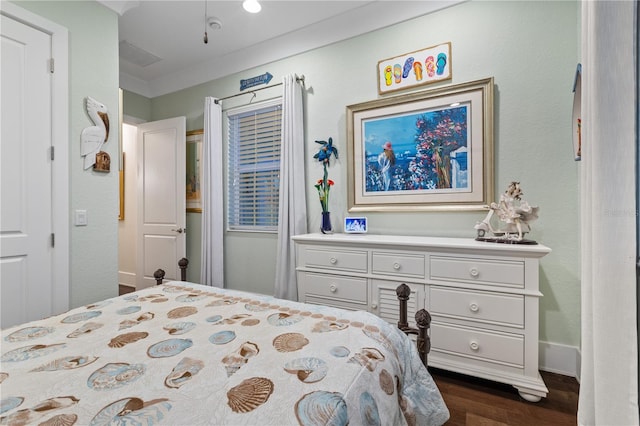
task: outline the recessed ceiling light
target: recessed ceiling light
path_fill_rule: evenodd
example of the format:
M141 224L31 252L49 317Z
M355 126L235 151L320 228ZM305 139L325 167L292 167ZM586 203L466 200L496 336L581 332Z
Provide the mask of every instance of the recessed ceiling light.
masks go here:
M256 13L260 12L261 8L261 7L260 3L256 0L244 0L243 3L243 8L248 12L252 13Z

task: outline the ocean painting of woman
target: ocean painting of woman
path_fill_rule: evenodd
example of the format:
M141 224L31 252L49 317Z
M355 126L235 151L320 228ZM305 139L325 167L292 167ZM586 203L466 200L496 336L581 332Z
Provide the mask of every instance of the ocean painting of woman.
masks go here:
M365 193L401 193L406 191L429 193L462 192L471 190L469 179L470 173L468 122L469 116L469 104L460 104L437 109L364 120L362 124L364 156L363 160L365 184Z

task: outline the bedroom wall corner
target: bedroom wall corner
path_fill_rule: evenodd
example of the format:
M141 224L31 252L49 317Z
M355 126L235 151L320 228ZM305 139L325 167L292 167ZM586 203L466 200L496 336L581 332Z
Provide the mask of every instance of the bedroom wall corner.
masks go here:
M125 116L134 117L142 121L151 121L151 99L133 92L123 90L123 115Z

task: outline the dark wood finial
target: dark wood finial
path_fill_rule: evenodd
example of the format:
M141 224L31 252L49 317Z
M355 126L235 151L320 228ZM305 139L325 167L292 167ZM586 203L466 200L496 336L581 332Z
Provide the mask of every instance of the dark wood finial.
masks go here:
M410 288L407 284L403 283L396 288L396 292L398 299L403 300L408 300L411 292Z
M155 271L153 275L156 280L156 284L159 285L161 285L165 276L165 271L161 269L159 269Z
M187 258L183 258L179 260L178 264L181 271L181 281L186 281L186 277L187 267L189 263L188 259Z
M421 309L415 313L415 317L418 329L417 345L419 354L424 365L427 366L427 358L431 348L431 341L428 332L431 322L431 315L425 309Z
M427 329L430 328L431 320L431 316L428 311L424 309L420 309L420 310L416 312L415 317L416 323L420 326L427 328Z
M410 287L407 284L403 283L396 288L396 292L399 303L399 320L397 324L398 328L402 330L409 328L407 316L407 307L408 301L411 291Z

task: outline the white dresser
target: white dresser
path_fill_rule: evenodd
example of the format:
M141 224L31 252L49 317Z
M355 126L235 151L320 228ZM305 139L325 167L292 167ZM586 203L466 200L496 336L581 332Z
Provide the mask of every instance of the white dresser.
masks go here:
M412 290L408 308L410 325L417 310L424 308L432 314L430 366L513 385L524 399L535 402L546 396L548 391L538 371L538 338L539 316L539 260L552 250L542 245L521 245L480 242L470 238L439 238L383 235L323 234L308 234L292 237L296 244L296 264L299 301L357 310L367 310L396 325L398 318L398 303L395 291L399 284L406 283Z

